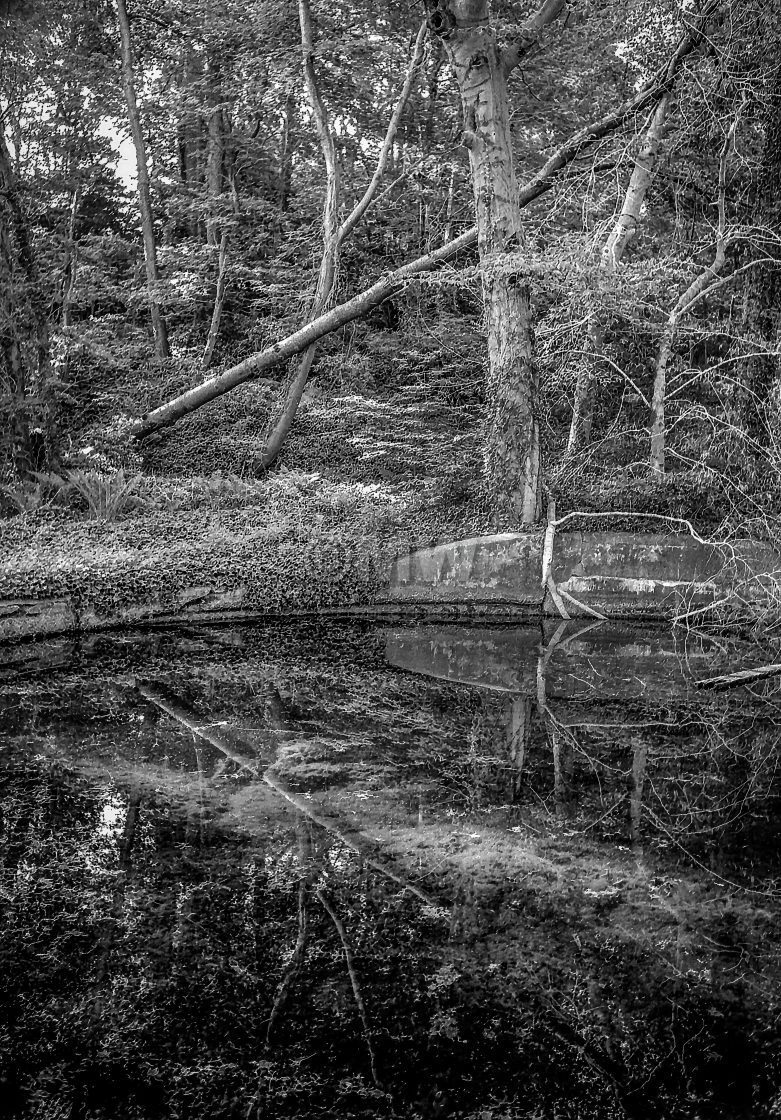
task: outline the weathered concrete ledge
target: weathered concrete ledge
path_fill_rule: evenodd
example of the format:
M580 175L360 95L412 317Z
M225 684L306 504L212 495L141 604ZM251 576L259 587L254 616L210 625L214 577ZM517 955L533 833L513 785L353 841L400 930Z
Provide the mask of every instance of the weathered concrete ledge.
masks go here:
M572 533L556 534L550 568L560 602L572 617L600 614L610 617L667 618L722 602L763 602L781 583L781 553L770 545L747 541L721 546L705 544L688 536L621 533ZM542 585L543 534L517 533L472 538L420 550L396 558L376 594L367 592L342 607L323 606L323 613L444 612L463 606L473 614L501 610L516 616L561 615L559 607ZM272 611L264 611L252 584L233 581L231 587L189 586L138 602L98 607L69 597L0 599L0 641L112 628L258 618ZM316 613L316 605L303 613Z
M781 578L781 553L771 545L748 541L719 545L706 544L689 536L624 533L558 533L554 539L550 574L568 614L574 617L598 613L612 617L667 617L714 604L718 600L762 601ZM543 540L540 534L503 534L440 545L396 559L391 575L390 598L395 601L437 604L452 602L504 603L550 615L560 615L560 609L542 582Z

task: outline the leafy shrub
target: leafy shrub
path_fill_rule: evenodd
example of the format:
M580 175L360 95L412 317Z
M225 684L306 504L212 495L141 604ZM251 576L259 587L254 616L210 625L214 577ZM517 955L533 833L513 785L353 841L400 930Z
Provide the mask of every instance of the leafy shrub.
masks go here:
M26 480L11 484L0 485L0 510L11 514L24 515L35 512L50 505L52 501L52 487L43 481L32 481Z
M112 472L103 472L95 470L72 470L63 476L55 474L40 474L36 476L40 486L56 492L70 504L75 499L85 505L90 519L107 522L115 520L124 513L145 506L138 492L142 479L140 474L128 477L122 468Z

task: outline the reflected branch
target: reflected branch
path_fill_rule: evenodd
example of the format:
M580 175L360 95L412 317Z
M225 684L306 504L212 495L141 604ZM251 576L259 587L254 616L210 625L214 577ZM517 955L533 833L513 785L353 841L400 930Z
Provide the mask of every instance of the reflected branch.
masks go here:
M316 896L334 924L341 942L356 1005L362 1023L370 1064L372 1079L377 1088L382 1088L377 1072L375 1051L372 1044L370 1028L367 1011L363 999L352 953L343 923L323 891L318 888Z
M307 893L307 878L305 874L299 882L298 903L298 931L296 943L291 958L281 977L267 1025L265 1042L267 1048L270 1044L271 1036L275 1025L287 1000L289 993L302 965L305 953L308 928Z
M194 714L180 704L172 702L147 685L136 681L136 689L143 697L177 721L194 735L203 739L241 767L247 770L311 821L336 839L344 846L355 853L366 864L382 876L416 897L425 904L433 906L438 905L431 896L367 854L365 839L359 834L360 842L347 834L344 828L323 817L313 809L304 797L287 788L279 777L271 773L271 769L258 772L263 760L244 755L235 749L227 739L210 725L198 722ZM273 743L273 733L269 733L269 738Z

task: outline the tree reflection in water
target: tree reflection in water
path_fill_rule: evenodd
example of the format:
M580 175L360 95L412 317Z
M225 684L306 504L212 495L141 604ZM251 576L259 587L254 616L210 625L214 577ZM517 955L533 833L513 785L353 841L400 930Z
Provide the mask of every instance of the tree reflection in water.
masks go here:
M736 654L690 640L684 649L665 631L620 631L615 627L378 629L306 625L103 637L7 650L2 691L2 1077L6 1110L19 1117L416 1117L772 1117L779 1112L778 704L771 686L704 697L689 686Z

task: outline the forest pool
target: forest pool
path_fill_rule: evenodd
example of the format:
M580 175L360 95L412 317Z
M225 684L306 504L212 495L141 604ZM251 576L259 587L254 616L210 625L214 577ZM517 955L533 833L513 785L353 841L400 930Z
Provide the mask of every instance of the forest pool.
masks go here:
M781 695L775 682L714 693L691 683L739 666L740 653L723 638L577 622L526 627L306 623L91 635L0 647L0 1114L46 1120L468 1117L474 1120L781 1117L781 854L779 850Z

